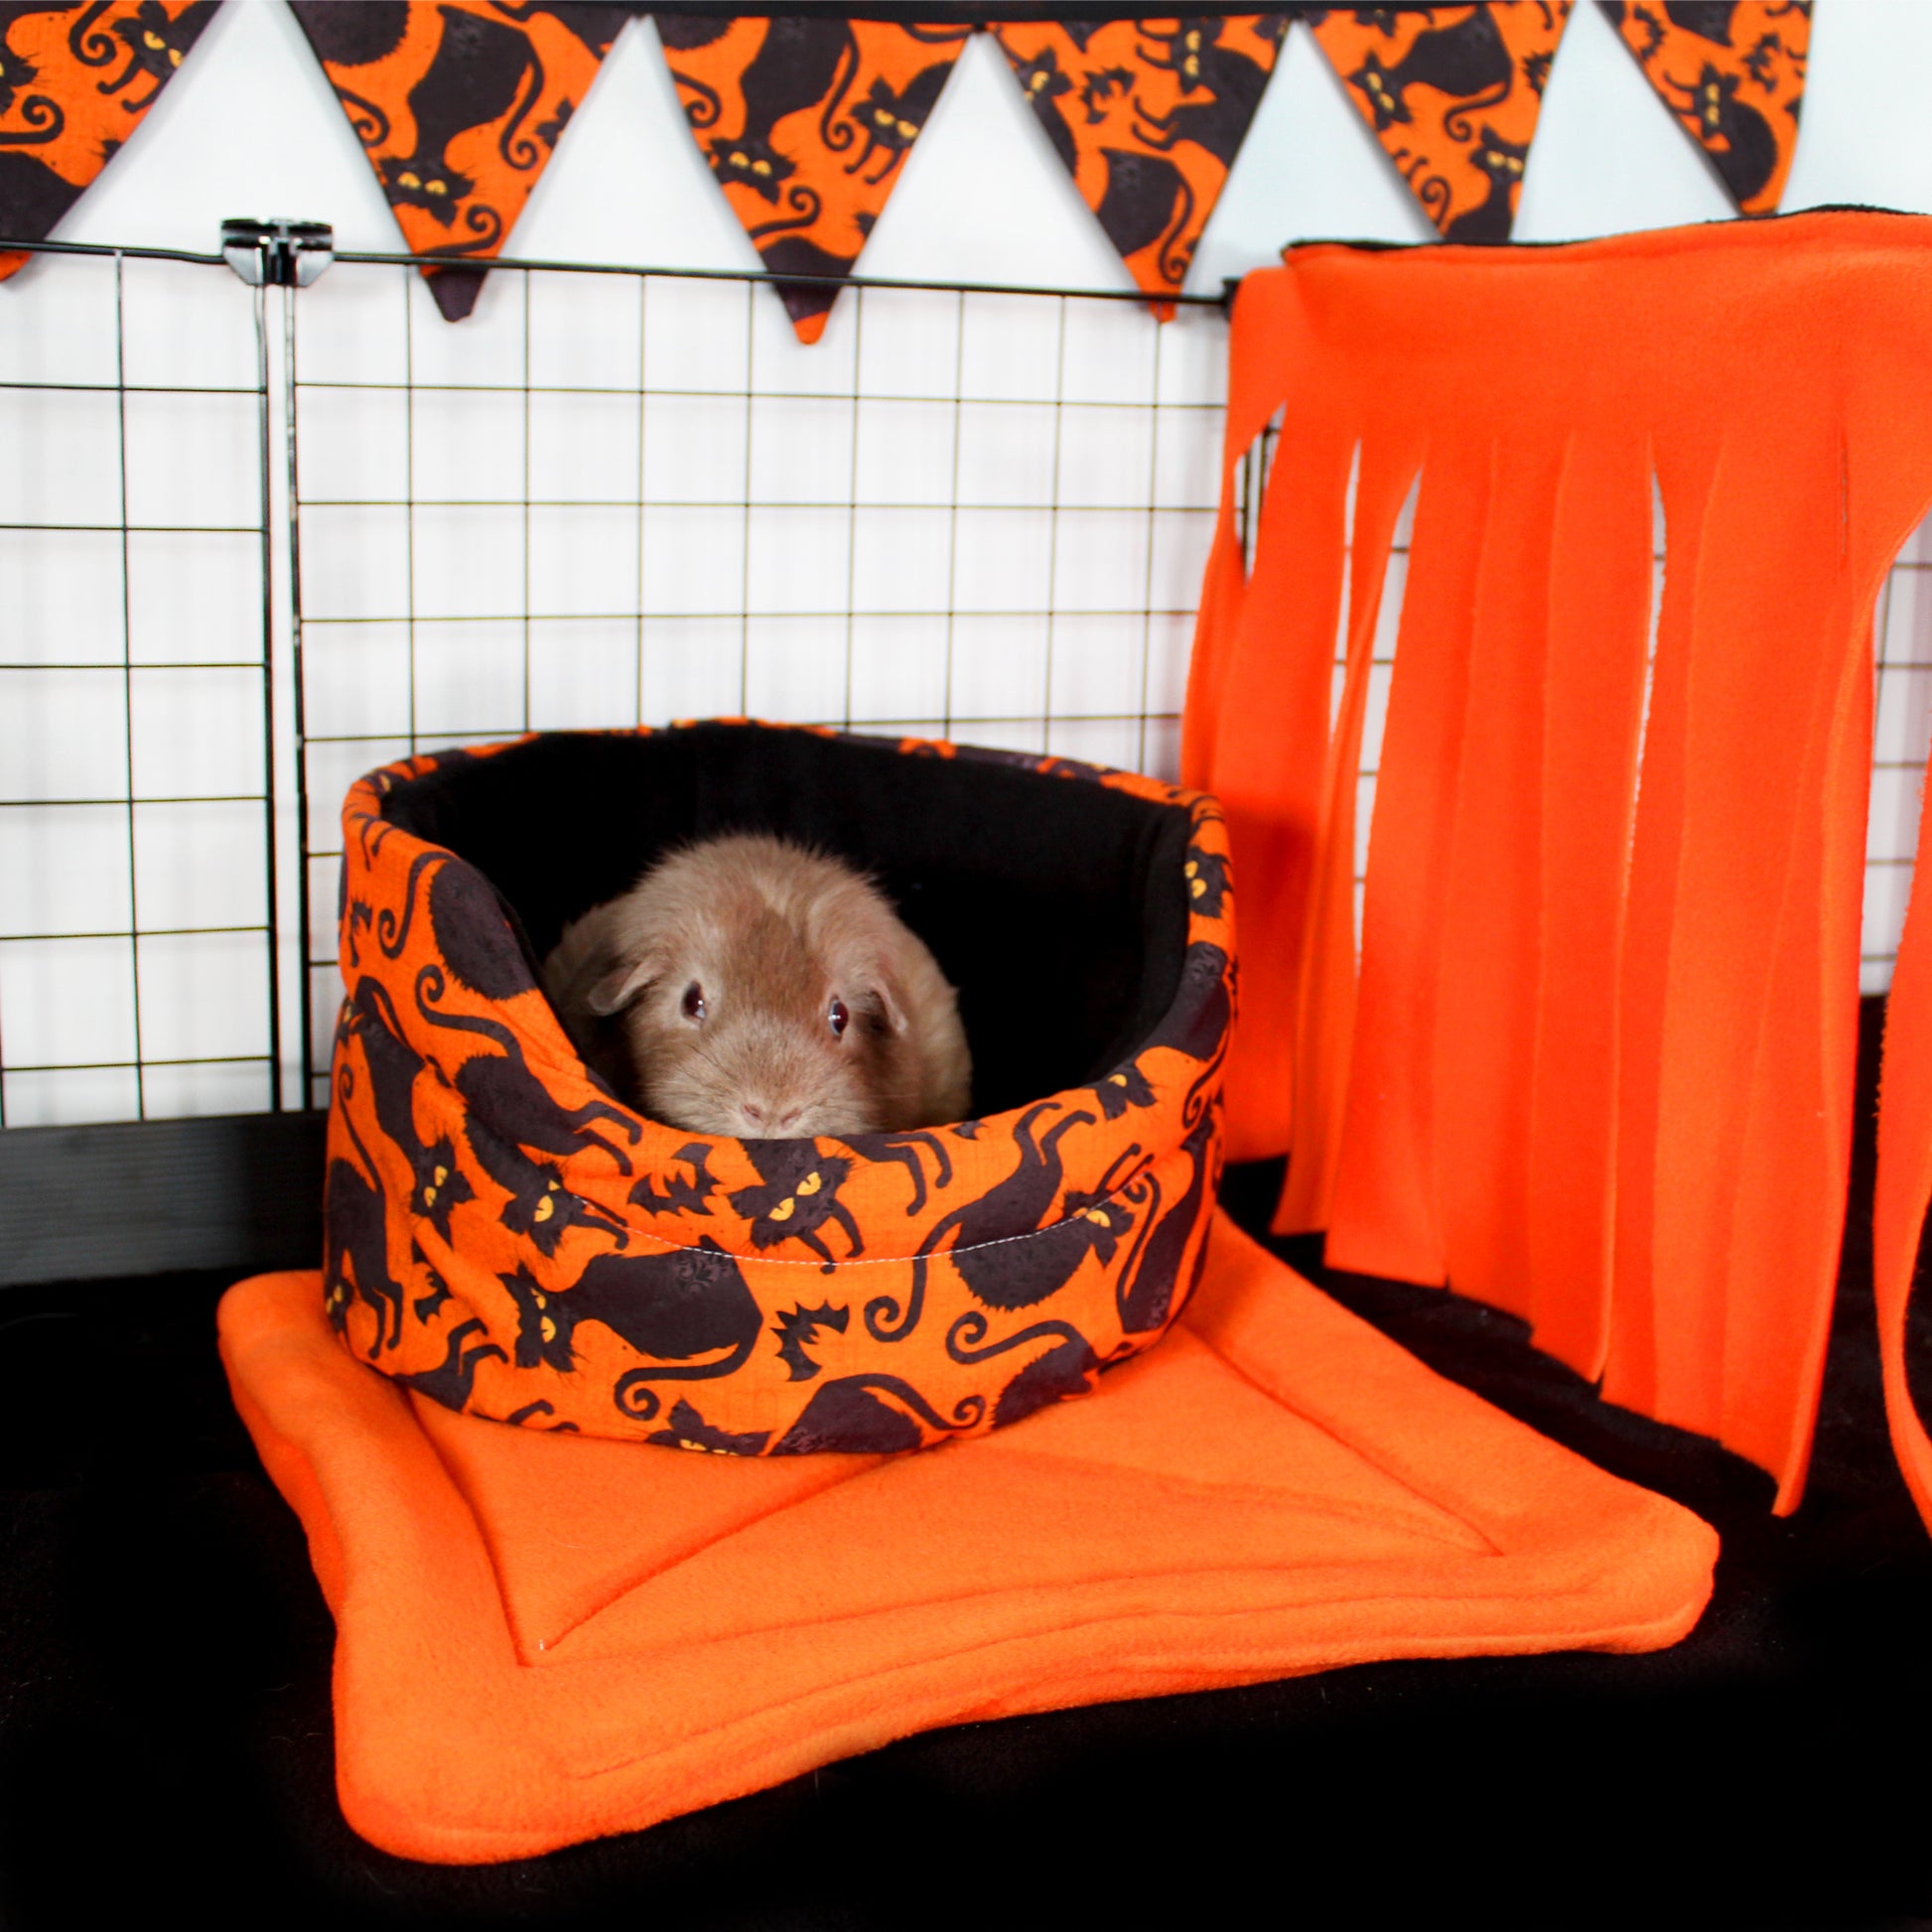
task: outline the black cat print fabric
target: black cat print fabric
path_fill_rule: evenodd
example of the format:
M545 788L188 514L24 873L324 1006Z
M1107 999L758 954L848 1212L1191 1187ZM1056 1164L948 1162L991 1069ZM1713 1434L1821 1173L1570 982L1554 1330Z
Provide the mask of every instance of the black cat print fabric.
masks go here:
M898 178L902 163L935 105L973 27L919 25L819 16L735 17L711 14L659 14L655 22L671 74L701 152L766 267L777 273L837 278L850 274ZM801 342L819 340L838 292L835 282L781 284L779 291Z
M1602 7L1662 100L1704 153L1742 213L1759 214L1777 210L1795 151L1807 65L1813 0L1603 0Z
M0 234L19 240L44 240L124 144L181 67L214 12L216 0L91 0L55 4L0 0ZM0 251L0 281L17 271L29 257L19 251Z
M1306 11L1311 28L1364 119L1446 240L1467 242L1508 241L1548 76L1575 0L1491 0L1491 4L1414 8L1311 7Z
M1133 773L772 727L732 725L546 741L404 760L357 782L345 807L344 1003L335 1045L323 1294L330 1318L355 1355L439 1403L502 1421L741 1454L906 1450L999 1426L1073 1394L1163 1336L1198 1280L1220 1162L1220 1077L1233 1015L1233 911L1221 815L1213 800ZM758 1143L677 1131L622 1106L576 1055L535 982L528 954L604 892L593 867L544 904L520 889L501 821L525 795L535 847L553 854L557 801L538 782L560 750L579 773L600 761L637 797L757 786L770 764L787 764L811 833L826 838L841 811L890 826L931 768L964 829L1010 818L1017 829L1011 894L976 853L917 858L937 919L992 907L1010 931L928 930L969 1018L1001 1012L1015 971L1028 970L1055 1004L1088 979L1101 1029L1080 1044L1080 1083L915 1132ZM1058 869L1069 896L1104 875L1111 907L1069 909L1050 929L1026 917ZM1018 1090L1026 1067L989 1037L982 1085ZM473 829L496 823L497 880L462 857ZM784 823L786 799L745 791L740 822ZM850 855L903 879L912 860L886 844ZM1095 958L1050 959L1089 929Z
M502 245L631 9L588 0L517 4L512 0L290 0L294 10L370 161L411 252L450 257L451 266L424 269L441 312L452 321L471 314L482 289L485 263Z
M1292 15L1279 13L1090 22L1012 22L992 29L1052 147L1140 286L1155 295L1177 293L1272 72Z
M1311 30L1370 130L1445 238L1468 243L1509 240L1550 72L1576 0L1484 0L1483 4L1397 7L1304 4L1267 13L989 23L1041 131L1159 316L1181 285L1296 19ZM467 317L527 200L621 30L645 9L616 0L290 0L369 159L410 251L440 258L423 271L446 318ZM976 25L844 18L666 11L652 16L679 101L704 160L768 270L802 341L817 342ZM129 134L193 47L218 0L0 0L0 234L47 236ZM1792 163L1805 87L1813 0L1597 0L1643 72L1745 214L1775 210ZM0 254L0 280L23 265L19 251Z

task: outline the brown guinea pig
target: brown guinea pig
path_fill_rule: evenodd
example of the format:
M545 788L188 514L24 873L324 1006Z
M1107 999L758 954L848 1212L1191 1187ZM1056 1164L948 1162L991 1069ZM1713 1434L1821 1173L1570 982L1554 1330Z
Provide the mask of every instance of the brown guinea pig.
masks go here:
M770 836L731 833L677 850L646 872L628 892L572 921L543 965L544 988L573 1041L616 1091L654 1119L691 1131L760 1139L838 1136L935 1125L964 1117L970 1102L970 1057L954 995L930 953L873 885L840 861Z

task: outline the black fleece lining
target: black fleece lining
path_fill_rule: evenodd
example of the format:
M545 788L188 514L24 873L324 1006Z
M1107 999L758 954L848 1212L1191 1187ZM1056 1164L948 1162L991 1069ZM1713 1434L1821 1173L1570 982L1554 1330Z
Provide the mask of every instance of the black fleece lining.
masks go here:
M974 1058L974 1112L993 1114L1101 1076L1133 1052L1172 1005L1178 983L1188 915L1181 875L1190 824L1184 810L1050 773L996 754L945 759L902 753L897 741L718 722L652 734L549 734L483 759L459 759L390 793L382 809L388 821L471 862L514 911L534 962L544 957L571 919L624 891L666 848L729 830L777 832L841 857L872 874L956 987Z

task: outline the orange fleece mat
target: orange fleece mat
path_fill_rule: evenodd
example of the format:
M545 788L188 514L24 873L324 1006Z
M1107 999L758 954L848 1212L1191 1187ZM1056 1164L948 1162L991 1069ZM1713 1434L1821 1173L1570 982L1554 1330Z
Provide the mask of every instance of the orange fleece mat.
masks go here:
M1386 1657L1661 1648L1689 1632L1708 1597L1718 1537L1682 1507L1608 1475L1439 1377L1217 1217L1202 1286L1163 1346L1107 1375L1099 1391L983 1438L904 1456L725 1457L510 1428L449 1412L349 1359L328 1328L314 1272L258 1276L231 1289L220 1308L220 1341L234 1396L272 1477L301 1516L338 1630L335 1693L339 1794L353 1829L390 1853L441 1863L494 1862L650 1825L928 1727L1102 1701L1237 1685Z

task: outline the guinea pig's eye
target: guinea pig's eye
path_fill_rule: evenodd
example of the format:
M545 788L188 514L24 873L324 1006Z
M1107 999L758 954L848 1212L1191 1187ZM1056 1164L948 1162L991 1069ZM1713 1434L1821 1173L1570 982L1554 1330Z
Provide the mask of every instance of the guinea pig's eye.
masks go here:
M835 1036L842 1036L848 1028L850 1016L847 1007L841 1000L834 998L830 1004L827 1015L829 1026Z
M707 1005L701 985L694 981L686 988L681 1001L681 1012L686 1019L695 1022L702 1022L707 1016Z

